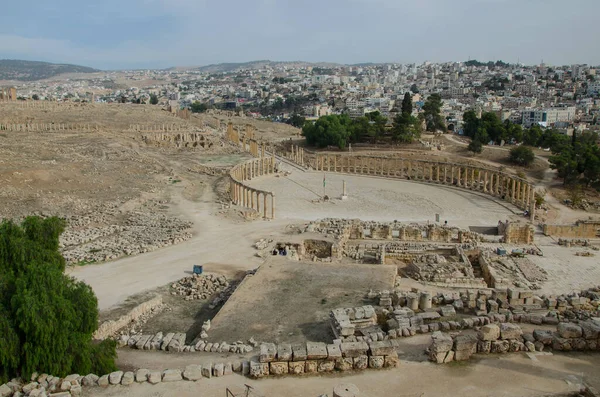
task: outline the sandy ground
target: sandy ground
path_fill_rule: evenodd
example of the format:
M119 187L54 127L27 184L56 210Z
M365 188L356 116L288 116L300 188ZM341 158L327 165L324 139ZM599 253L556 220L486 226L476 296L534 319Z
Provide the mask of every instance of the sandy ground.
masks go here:
M274 192L276 197L276 217L291 220L313 220L330 217L383 221L422 222L435 222L435 214L440 214L442 222L447 220L450 225L465 228L472 226L496 226L499 220L504 220L522 211L508 203L492 200L488 197L457 188L406 181L364 176L344 175L330 173L302 172L283 163L280 168L291 173L288 177L280 176L275 178L267 176L258 178L248 182L253 187ZM324 175L326 180L325 194L333 199L328 202L316 202L323 194L323 181ZM346 181L348 200L341 200L343 181Z
M252 336L259 341L295 343L307 340L330 342L333 338L328 321L330 310L340 307L352 307L364 305L365 294L370 290L389 290L393 288L396 272L395 266L318 263L292 261L285 258L275 257L263 264L255 275L248 277L240 286L213 320L208 339L213 342L244 340Z
M123 396L129 397L164 396L197 397L225 396L227 387L237 396L245 390L244 383L252 386L255 392L249 396L278 397L316 397L324 394L331 395L334 386L343 383L354 383L361 391L360 397L380 397L387 396L410 397L448 397L461 396L466 397L547 396L579 390L577 385L583 381L597 387L600 382L599 374L600 356L583 354L555 355L537 355L532 358L523 353L502 356L488 356L465 363L445 365L437 365L427 362L416 362L402 361L400 367L390 370L360 372L343 375L335 374L328 376L271 378L259 380L252 380L236 375L221 378L203 379L197 382L182 382L154 385L144 384L127 387L113 386L106 389L92 389L90 396L104 397Z

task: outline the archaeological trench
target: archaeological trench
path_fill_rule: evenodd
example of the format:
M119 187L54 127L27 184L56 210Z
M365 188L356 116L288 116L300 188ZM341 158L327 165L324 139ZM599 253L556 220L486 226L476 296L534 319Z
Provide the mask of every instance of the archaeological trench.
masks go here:
M544 225L536 226L535 184L527 180L494 168L389 156L311 152L299 146L265 141L251 125L233 124L226 115L212 114L202 128L192 127L175 114L173 124L132 124L128 130L139 141L150 146L197 150L228 146L251 157L223 171L200 170L227 178L228 203L223 204L248 222L267 222L278 218L276 194L251 186L252 179L278 177L280 164L289 164L298 172L341 173L449 186L510 204L530 217L517 221L500 222L491 231L480 232L435 223L419 224L390 221L382 222L330 218L297 225L288 238L257 240L256 253L264 263L237 280L210 274L189 275L168 287L168 295L178 300L208 302L212 314L193 335L184 329L164 329L150 333L142 332L145 323L169 308L161 295L154 296L114 318L101 323L93 338L117 340L119 348L166 354L202 355L216 352L228 358L201 365L158 371L141 368L107 374L74 375L61 379L44 373L24 382L0 386L0 396L81 395L82 388L180 381L192 381L236 373L255 378L383 369L401 366L404 341L417 335L430 335L431 343L421 354L440 365L484 355L571 351L600 352L600 286L552 295L537 293L549 276L532 258L544 256L544 249L535 244L539 235L555 237L561 246L596 249L600 223L583 220L573 225ZM323 296L320 304L327 308L325 316L311 326L322 331L311 338L268 335L265 339L251 325L258 320L244 318L255 306L245 306L250 295L270 283L274 284L263 293L279 288L276 278L291 271L300 281L306 272L344 290L346 274L355 273L364 279L376 274L378 289L368 288L368 281L350 300ZM102 261L153 250L191 238L188 222L158 214L151 219L131 220L123 226L76 228L83 225L98 223L92 210L86 217L74 217L60 242L67 262ZM0 125L0 131L44 135L76 129L92 134L98 127L92 124L21 123L13 120ZM118 244L135 247L136 228L145 227L157 235L152 246L125 249ZM305 285L298 285L289 300L301 299ZM293 308L282 301L281 316ZM126 243L110 242L116 232ZM327 307L338 299L344 306ZM408 286L402 280L414 280L414 286ZM267 327L277 327L264 318Z

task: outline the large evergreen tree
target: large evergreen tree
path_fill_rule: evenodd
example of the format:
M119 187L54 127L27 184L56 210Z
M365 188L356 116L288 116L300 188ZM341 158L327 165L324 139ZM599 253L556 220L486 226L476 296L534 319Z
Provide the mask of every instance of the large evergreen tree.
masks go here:
M442 100L441 96L438 94L431 94L427 99L423 107L424 115L426 123L426 127L427 131L445 130L446 126L443 118L441 114Z
M89 286L64 275L65 262L59 251L59 236L64 229L64 221L57 218L42 219L38 217L29 217L20 225L7 221L0 223L0 381L16 376L27 378L34 372L43 372L62 377L70 373L87 373L91 372L106 373L114 370L115 342L107 341L97 344L92 343L92 333L97 329L98 311L96 297Z
M402 102L401 113L405 113L412 114L413 107L412 102L412 97L410 93L411 92L406 92L405 94Z

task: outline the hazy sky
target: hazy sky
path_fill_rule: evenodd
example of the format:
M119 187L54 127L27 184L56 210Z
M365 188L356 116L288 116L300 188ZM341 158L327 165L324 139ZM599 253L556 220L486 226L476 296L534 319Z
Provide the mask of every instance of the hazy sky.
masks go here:
M543 59L547 64L559 65L577 63L600 64L600 48L598 23L600 0L291 0L23 0L3 2L0 27L0 58L10 58L72 63L106 69L125 68L155 68L200 65L224 62L241 62L261 59L319 61L346 63L377 62L419 63L424 61L499 60L537 64Z

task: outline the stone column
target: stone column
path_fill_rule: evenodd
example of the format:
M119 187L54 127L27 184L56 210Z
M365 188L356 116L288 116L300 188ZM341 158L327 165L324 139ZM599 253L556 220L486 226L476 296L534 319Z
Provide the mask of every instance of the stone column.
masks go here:
M461 175L462 167L458 167L457 182L457 186L461 186Z
M256 193L252 190L250 190L251 203L249 204L251 204L251 208L254 209L255 209L254 193Z
M510 178L510 181L512 181L511 201L512 202L514 203L516 195L516 182L514 178Z
M412 179L412 163L409 159L408 161L407 168L407 173L408 179Z
M488 171L484 171L484 182L483 191L487 193L489 191L488 186Z
M469 169L465 168L464 173L465 173L464 177L464 181L463 184L466 189L468 185L468 170Z
M272 203L271 210L271 219L274 219L274 214L275 210L274 205L274 194L271 193L271 205Z
M263 192L263 206L264 216L263 216L266 220L267 216L267 197L266 193Z

